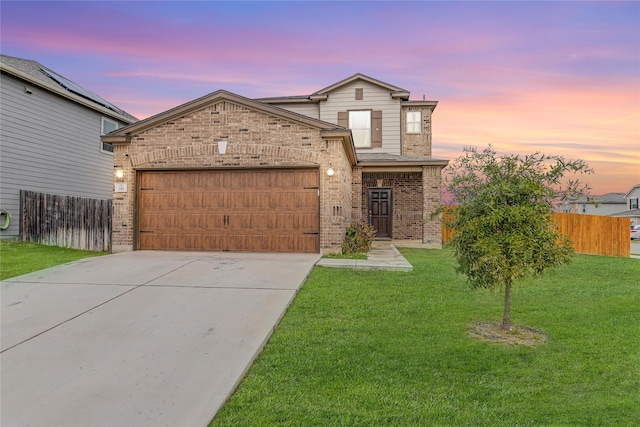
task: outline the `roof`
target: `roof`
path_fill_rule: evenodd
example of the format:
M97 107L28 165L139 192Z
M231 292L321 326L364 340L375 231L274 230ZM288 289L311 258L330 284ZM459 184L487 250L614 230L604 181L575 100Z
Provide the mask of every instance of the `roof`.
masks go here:
M408 100L410 93L408 90L399 87L373 78L360 73L357 73L349 77L313 93L311 96L312 100L314 96L323 96L341 87L359 80L368 82L383 88L387 89L391 92L391 96L395 98L400 98L406 100Z
M626 204L624 193L613 192L611 193L607 193L603 195L590 196L586 197L582 197L574 201L574 203L591 203L595 202L599 204Z
M640 184L636 184L624 195L625 199L630 197L632 192L637 189L640 188Z
M356 163L355 149L350 130L332 123L323 121L248 98L223 90L219 90L137 122L121 128L101 137L103 142L112 143L130 143L131 137L144 131L206 107L217 102L226 101L241 105L248 109L306 125L319 130L322 136L328 138L342 138L346 153L353 165Z
M383 166L388 167L411 166L439 166L444 167L448 165L449 161L441 159L414 157L405 156L386 153L358 153L358 166Z
M55 93L73 101L127 123L137 122L137 118L129 114L93 92L77 84L71 80L59 74L53 70L33 60L24 59L5 55L0 55L0 69L21 79Z
M616 217L640 217L640 209L636 209L634 210L630 210L617 213L609 215L609 216Z
M257 98L258 101L270 104L316 103L320 101L324 101L328 99L329 92L333 91L348 84L358 81L365 81L385 89L389 90L391 98L400 98L403 106L422 107L430 107L434 110L439 101L427 100L409 100L410 92L407 90L373 78L357 72L356 74L315 92L310 95L304 95L273 97Z

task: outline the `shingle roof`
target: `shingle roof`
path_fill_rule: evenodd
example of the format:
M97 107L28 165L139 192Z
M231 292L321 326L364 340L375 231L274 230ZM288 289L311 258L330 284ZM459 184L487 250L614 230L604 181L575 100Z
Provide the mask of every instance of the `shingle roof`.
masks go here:
M395 163L402 164L412 163L418 165L427 165L431 164L436 165L447 165L449 160L419 157L413 157L384 153L364 153L360 152L357 154L359 163L378 163L387 165Z
M600 204L626 204L625 197L625 193L611 192L613 193L607 193L602 195L590 196L588 201L587 197L583 197L574 201L577 203L585 203L595 201Z
M49 89L53 87L62 91L67 91L86 99L96 104L113 111L119 115L125 117L130 123L139 120L123 110L116 107L108 101L93 92L86 89L69 79L63 76L51 69L33 60L24 59L5 55L0 55L0 63L5 66L22 73L29 77L34 84L40 84L44 87Z

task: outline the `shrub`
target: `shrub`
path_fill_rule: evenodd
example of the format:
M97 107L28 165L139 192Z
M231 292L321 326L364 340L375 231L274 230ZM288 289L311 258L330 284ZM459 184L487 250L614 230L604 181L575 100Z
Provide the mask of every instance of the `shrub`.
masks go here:
M342 245L342 253L345 254L368 252L371 248L375 235L375 231L372 226L361 222L355 222L348 225Z

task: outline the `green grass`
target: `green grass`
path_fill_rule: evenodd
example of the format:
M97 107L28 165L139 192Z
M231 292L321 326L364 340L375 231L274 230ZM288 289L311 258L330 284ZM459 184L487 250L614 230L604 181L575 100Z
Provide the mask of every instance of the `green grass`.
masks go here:
M212 421L211 426L632 426L640 420L640 260L578 255L572 262L532 282L514 286L512 294L512 322L541 330L548 335L548 343L536 347L516 346L476 341L466 334L473 322L502 320L502 293L471 290L465 279L454 272L455 264L450 251L402 250L415 269L412 273L370 272L315 268L265 348L227 404Z
M96 252L79 250L38 244L25 242L5 241L0 240L0 280L2 280L14 277L72 261L84 258L103 255L107 252Z

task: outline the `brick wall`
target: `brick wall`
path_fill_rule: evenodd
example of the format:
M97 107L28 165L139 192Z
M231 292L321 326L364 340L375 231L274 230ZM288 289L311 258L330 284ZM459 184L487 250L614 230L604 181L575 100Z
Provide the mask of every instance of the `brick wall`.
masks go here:
M130 144L114 144L114 168L125 170L125 177L115 181L128 183L127 192L113 194L113 244L114 252L133 250L136 197L136 170L168 169L249 168L265 167L318 166L320 171L320 245L323 250L340 247L346 224L351 220L352 206L351 167L347 159L340 139L323 139L319 130L306 125L256 111L228 101L221 101L192 113L145 130L132 137ZM218 152L217 141L228 141L226 155ZM334 177L327 176L326 171L331 165L335 172Z
M401 154L405 156L414 157L430 158L432 154L431 146L432 146L431 107L403 107L401 111ZM406 115L407 111L420 111L422 120L421 130L421 134L406 134Z
M378 180L382 180L379 188L392 188L392 238L396 240L421 240L423 236L423 191L422 174L418 172L398 173L370 173L364 172L362 176L362 199L361 212L364 220L368 220L369 198L369 189L378 187Z
M423 191L426 197L424 197L424 212L423 243L437 245L441 245L442 241L442 224L441 215L431 218L431 213L436 211L440 207L441 201L442 177L441 168L438 166L423 166L422 181Z

